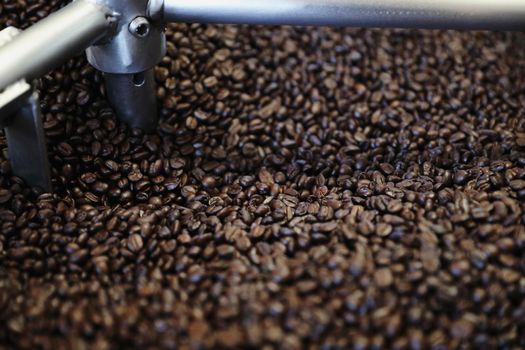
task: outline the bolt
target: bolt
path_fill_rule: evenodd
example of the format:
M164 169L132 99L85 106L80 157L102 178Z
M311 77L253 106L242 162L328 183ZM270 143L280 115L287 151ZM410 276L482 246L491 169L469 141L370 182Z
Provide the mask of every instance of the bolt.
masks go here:
M140 39L148 36L150 31L150 24L147 18L140 16L134 19L129 25L129 30L132 35Z

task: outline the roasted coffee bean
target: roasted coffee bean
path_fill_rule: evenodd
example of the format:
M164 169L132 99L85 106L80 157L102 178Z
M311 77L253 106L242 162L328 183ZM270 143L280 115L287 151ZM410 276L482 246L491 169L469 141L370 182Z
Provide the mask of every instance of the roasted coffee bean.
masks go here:
M107 183L101 182L95 182L93 186L93 190L97 193L104 193L108 191L109 186Z
M143 247L143 242L142 237L138 234L134 234L129 237L127 244L128 249L133 252L139 252Z
M73 150L72 146L65 142L61 142L57 147L57 151L60 155L65 157L70 156L73 154Z
M202 183L203 187L208 189L212 189L216 187L217 183L216 179L214 177L210 176L207 176L203 178Z
M0 189L0 204L4 204L8 202L12 197L12 193L7 189Z
M382 223L378 223L376 227L377 233L379 236L384 237L389 236L392 231L392 227L390 224Z
M525 189L525 180L517 179L515 180L511 180L509 184L512 189L518 191L524 189Z
M89 252L87 249L78 249L70 255L70 261L75 264L81 264L87 260Z

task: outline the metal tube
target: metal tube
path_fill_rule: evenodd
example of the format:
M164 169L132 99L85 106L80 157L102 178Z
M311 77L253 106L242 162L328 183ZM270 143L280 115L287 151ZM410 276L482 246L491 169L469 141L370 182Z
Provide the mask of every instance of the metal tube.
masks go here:
M104 76L106 84L106 94L119 119L134 128L138 128L149 132L154 131L158 121L156 94L154 72L153 68L144 72L133 74L117 74L105 73Z
M355 0L163 0L150 0L150 12L160 11L165 21L174 21L204 23L288 25L317 25L367 27L389 27L412 28L448 29L513 30L525 30L525 0Z
M47 192L51 191L51 177L45 137L42 121L38 93L33 93L24 104L12 117L5 130L8 148L8 153L12 168L14 174L24 179L29 185L39 187Z
M108 9L88 0L77 0L41 21L23 32L11 41L0 48L0 91L16 81L24 78L29 81L45 74L67 59L83 50L103 37L110 27L112 19Z

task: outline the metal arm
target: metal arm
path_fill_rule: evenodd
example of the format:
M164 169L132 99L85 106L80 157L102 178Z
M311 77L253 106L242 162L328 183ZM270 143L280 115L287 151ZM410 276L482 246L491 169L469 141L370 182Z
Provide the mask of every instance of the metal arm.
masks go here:
M0 127L5 128L9 156L14 174L23 177L31 186L37 186L47 191L51 191L51 178L38 96L31 86L32 80L42 75L72 56L101 39L107 33L113 22L113 16L106 7L87 0L78 0L23 32L11 27L0 31Z
M525 0L519 0L320 0L151 0L149 7L151 16L170 22L287 25L318 25L364 27L381 27L455 29L509 30L525 30Z
M45 74L69 58L85 49L103 37L111 26L112 19L108 9L87 0L77 0L18 35L16 39L0 48L0 91L17 81L21 79L31 80Z

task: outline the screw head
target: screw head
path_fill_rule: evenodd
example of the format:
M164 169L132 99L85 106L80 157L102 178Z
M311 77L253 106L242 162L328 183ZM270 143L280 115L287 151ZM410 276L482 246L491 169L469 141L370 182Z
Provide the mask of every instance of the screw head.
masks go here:
M151 26L151 25L147 18L140 16L134 19L129 25L129 30L132 35L140 39L148 36L150 32Z

